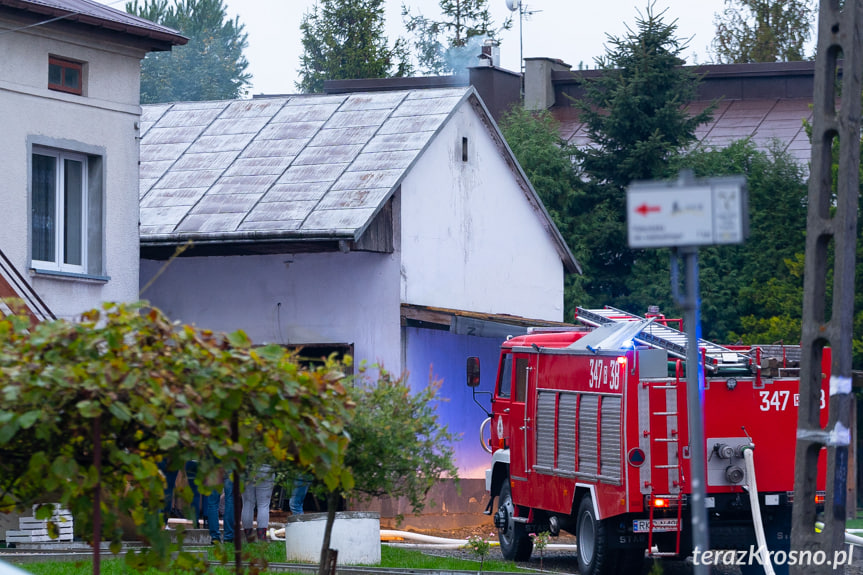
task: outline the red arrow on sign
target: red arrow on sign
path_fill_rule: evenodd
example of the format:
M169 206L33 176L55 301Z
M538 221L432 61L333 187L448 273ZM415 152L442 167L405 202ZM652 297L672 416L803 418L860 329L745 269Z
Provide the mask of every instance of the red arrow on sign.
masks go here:
M636 208L636 212L646 217L650 212L661 212L661 206L648 206L646 203L641 205Z

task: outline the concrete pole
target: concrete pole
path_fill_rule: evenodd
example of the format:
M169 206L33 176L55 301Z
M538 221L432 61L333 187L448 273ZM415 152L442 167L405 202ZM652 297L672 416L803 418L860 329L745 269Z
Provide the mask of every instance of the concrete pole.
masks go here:
M684 318L687 335L686 374L690 461L690 504L693 544L694 548L702 552L710 550L707 512L705 503L706 491L703 415L702 410L703 402L704 374L698 344L700 332L700 301L697 248L687 247L678 250L685 260L685 297L679 302L684 310ZM708 575L711 568L703 563L694 567L696 575Z

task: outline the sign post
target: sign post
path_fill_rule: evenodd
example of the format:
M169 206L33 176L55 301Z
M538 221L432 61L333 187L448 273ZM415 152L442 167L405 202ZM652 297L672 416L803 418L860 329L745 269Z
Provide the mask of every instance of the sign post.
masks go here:
M672 248L672 292L675 302L683 308L687 334L686 371L689 430L691 505L694 550L709 551L709 537L707 526L705 460L703 421L704 368L697 345L701 335L697 247L704 245L741 243L748 234L747 194L744 177L740 176L695 181L690 172L681 172L678 182L634 182L627 190L627 225L629 246L633 248ZM679 294L678 259L683 256L685 267L685 295ZM710 567L702 563L695 566L695 574L708 575Z

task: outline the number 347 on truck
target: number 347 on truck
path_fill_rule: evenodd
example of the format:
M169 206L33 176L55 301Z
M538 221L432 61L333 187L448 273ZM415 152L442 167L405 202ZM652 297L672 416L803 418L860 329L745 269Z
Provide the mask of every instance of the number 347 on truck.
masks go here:
M690 456L685 375L686 336L659 312L640 317L609 307L601 309L576 309L576 319L586 325L564 330L538 330L507 340L502 346L487 425L491 433L482 441L491 458L485 484L491 498L486 512L493 515L503 555L508 560L526 561L532 553L531 533L549 532L554 536L564 530L576 535L578 568L581 575L637 572L646 556L685 557L692 553L691 518L688 502L691 491ZM756 542L747 485L757 475L758 502L769 549L789 550L799 383L800 346L722 346L700 339L698 343L705 373L702 407L704 420L706 496L711 548L749 550ZM828 422L824 388L829 382L829 349L822 356L821 424ZM479 359L468 358L468 386L479 386ZM825 468L819 468L819 497L823 500ZM747 449L753 456L753 474L744 460Z

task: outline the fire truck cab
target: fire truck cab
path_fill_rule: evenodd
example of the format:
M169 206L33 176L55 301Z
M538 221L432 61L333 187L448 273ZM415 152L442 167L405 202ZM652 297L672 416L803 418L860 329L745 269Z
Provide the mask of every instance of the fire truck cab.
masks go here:
M488 420L491 435L484 446L492 456L485 483L491 499L487 511L493 514L504 558L525 561L533 553L530 533L549 532L555 537L562 529L577 536L578 572L583 575L637 572L646 555L684 557L692 552L688 499L691 489L685 370L686 336L661 315L640 317L609 307L599 310L577 309L576 316L586 327L564 331L537 331L507 340L502 346ZM710 541L714 549L747 549L756 542L747 488L750 480L743 452L752 449L760 509L769 548L787 549L790 539L799 378L800 346L724 346L698 340L705 375L702 399ZM829 378L829 350L824 350L821 421L827 423L826 388ZM468 358L468 386L480 383L478 359ZM825 475L823 462L820 469L821 491Z

